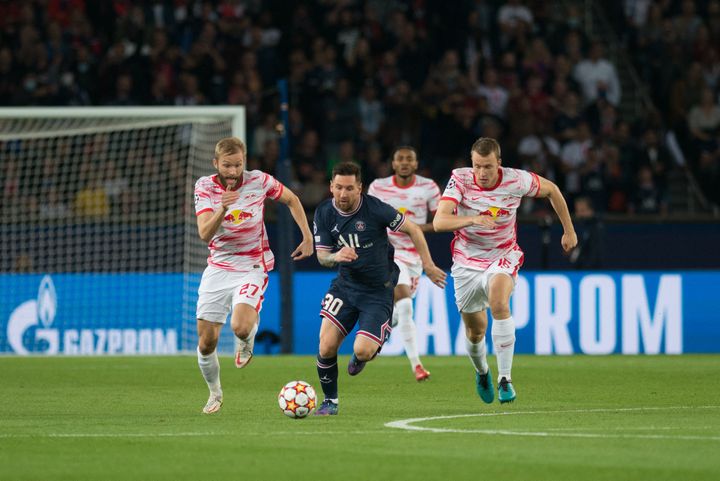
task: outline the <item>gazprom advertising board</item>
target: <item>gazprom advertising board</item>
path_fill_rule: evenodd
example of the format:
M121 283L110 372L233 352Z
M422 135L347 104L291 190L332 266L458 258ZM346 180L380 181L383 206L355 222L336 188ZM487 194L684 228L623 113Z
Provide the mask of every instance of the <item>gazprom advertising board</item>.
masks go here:
M527 272L519 276L511 306L517 329L516 352L543 354L679 354L685 352L720 352L720 272L595 272L591 273ZM168 354L193 350L195 325L192 310L197 293L184 290L183 274L57 274L53 275L0 275L0 353L21 355L34 354L86 355L93 354ZM418 349L421 354L453 355L464 354L464 332L455 306L451 279L444 291L422 278L415 301ZM299 272L295 275L294 318L294 351L299 354L316 354L320 321L318 314L321 302L334 273ZM261 316L261 331L279 332L279 295L278 277L272 273ZM383 349L383 355L402 354L402 344L398 337L392 337ZM349 353L352 343L346 342L340 352ZM260 344L255 350L261 355L264 349ZM268 352L276 352L277 348L268 347Z

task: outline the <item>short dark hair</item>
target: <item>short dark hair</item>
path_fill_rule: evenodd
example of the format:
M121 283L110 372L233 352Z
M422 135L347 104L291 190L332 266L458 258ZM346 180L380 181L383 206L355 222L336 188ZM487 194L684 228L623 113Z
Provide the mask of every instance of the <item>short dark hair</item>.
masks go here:
M494 152L499 160L501 157L501 152L499 143L495 139L487 137L481 137L476 140L472 146L471 151L473 151L484 157L487 156Z
M412 151L415 155L417 158L418 154L418 153L415 147L408 145L399 145L394 148L391 155L390 159L393 160L398 151L403 150L407 150Z
M357 181L360 182L362 181L362 174L359 165L354 162L341 162L337 164L333 167L332 174L332 180L338 175L345 176L355 176Z

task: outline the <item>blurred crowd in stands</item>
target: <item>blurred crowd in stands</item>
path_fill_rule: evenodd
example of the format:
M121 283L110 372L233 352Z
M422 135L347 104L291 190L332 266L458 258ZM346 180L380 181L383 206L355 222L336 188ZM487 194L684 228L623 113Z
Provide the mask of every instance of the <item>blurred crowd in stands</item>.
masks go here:
M608 3L607 14L658 108L639 118L622 116L623 91L616 65L608 60L605 43L584 33L582 2L527 0L322 0L289 2L281 0L36 0L21 2L0 0L0 106L98 105L245 105L248 113L248 167L274 173L279 160L277 79L290 80L290 141L296 188L309 210L326 197L328 174L337 161L352 160L362 165L366 181L392 174L388 160L394 146L406 144L418 147L421 172L443 186L453 168L469 165L469 148L478 136L494 137L501 141L503 165L530 169L558 183L571 202L581 195L600 213L664 214L669 211L669 182L685 168L692 169L708 198L720 202L720 106L720 0L628 0ZM141 169L118 163L89 166L85 188L60 194L52 184L22 181L29 169L13 161L0 167L5 206L14 205L9 196L22 196L22 184L36 187L37 201L84 216L110 216L114 207L111 198L120 199L138 175L166 176L167 162L139 153ZM665 141L668 128L678 132L687 165L682 167ZM540 215L549 209L545 202L527 202L523 213Z

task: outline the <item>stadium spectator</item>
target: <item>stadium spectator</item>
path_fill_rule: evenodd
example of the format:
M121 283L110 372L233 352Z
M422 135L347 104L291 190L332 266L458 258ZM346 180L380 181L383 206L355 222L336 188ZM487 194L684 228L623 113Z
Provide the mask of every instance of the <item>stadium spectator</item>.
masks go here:
M592 146L593 142L589 125L585 121L578 123L577 133L572 139L563 146L560 155L565 181L564 191L569 200L580 194L582 185L581 182L581 174L588 161L588 153Z
M509 97L509 93L503 86L499 84L497 70L490 68L485 71L483 78L483 83L478 86L476 90L477 95L485 97L488 102L489 112L494 115L500 118L504 118L506 114L506 108Z
M641 167L646 166L650 168L657 184L663 189L667 188L668 175L673 166L673 162L669 150L660 141L658 134L654 128L647 128L643 134L638 153L638 162Z
M65 219L71 216L72 212L70 208L67 204L61 197L59 190L55 187L50 187L39 197L38 210L38 216L40 220L54 220Z
M712 152L718 149L718 135L720 132L720 107L715 101L713 93L709 88L705 88L702 92L699 104L693 106L688 115L688 127L698 152L707 151Z
M525 40L526 35L533 31L534 23L533 15L529 8L521 3L520 0L508 0L498 11L498 22L501 33L501 43L503 47L507 47L512 43L518 43L522 44Z
M591 200L586 197L578 197L575 201L575 206L574 210L575 218L575 226L577 231L578 243L576 247L569 253L569 259L574 268L579 270L590 269L598 269L602 268L604 253L604 226L602 222L595 212Z
M383 105L377 98L377 93L375 87L371 84L366 84L362 89L362 94L358 102L358 107L360 131L359 139L365 142L372 142L376 141L384 120L384 112Z
M350 82L345 78L340 78L337 81L334 93L327 96L323 106L325 120L323 126L324 142L327 155L332 158L337 155L337 151L341 143L353 141L357 132L359 122L358 115L358 104L356 99L352 94L350 90Z
M110 202L107 194L102 185L100 175L98 172L90 174L90 177L83 188L76 193L73 205L74 214L82 219L89 220L101 220L109 218L110 214Z
M696 15L696 6L694 0L683 0L681 6L681 13L673 18L673 26L681 41L688 45L692 44L694 40L698 30L702 25L702 21L698 15Z
M256 127L254 131L250 148L251 155L258 156L263 156L265 151L266 141L274 141L279 139L277 114L271 112L264 115L262 123Z
M643 214L659 214L663 215L667 213L668 206L667 201L663 192L655 182L652 171L649 167L641 167L638 172L636 189L631 203L629 209L632 213Z
M588 58L581 61L575 66L573 75L576 81L580 84L585 102L587 104L593 103L599 98L605 98L613 105L619 105L621 97L621 88L619 79L615 67L611 62L604 58L604 48L601 42L596 41L591 44Z

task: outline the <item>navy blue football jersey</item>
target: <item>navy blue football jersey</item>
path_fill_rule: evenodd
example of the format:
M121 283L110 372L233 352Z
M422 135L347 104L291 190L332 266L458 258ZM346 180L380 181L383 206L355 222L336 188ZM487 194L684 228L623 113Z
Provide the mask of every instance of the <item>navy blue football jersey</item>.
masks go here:
M332 198L321 203L316 210L314 220L315 249L335 252L346 246L354 248L359 258L349 263L340 263L338 278L368 288L394 287L394 277L398 268L394 262L394 249L388 240L387 227L397 232L405 221L405 217L391 206L372 196L362 194L359 205L354 211L346 213L336 208Z

